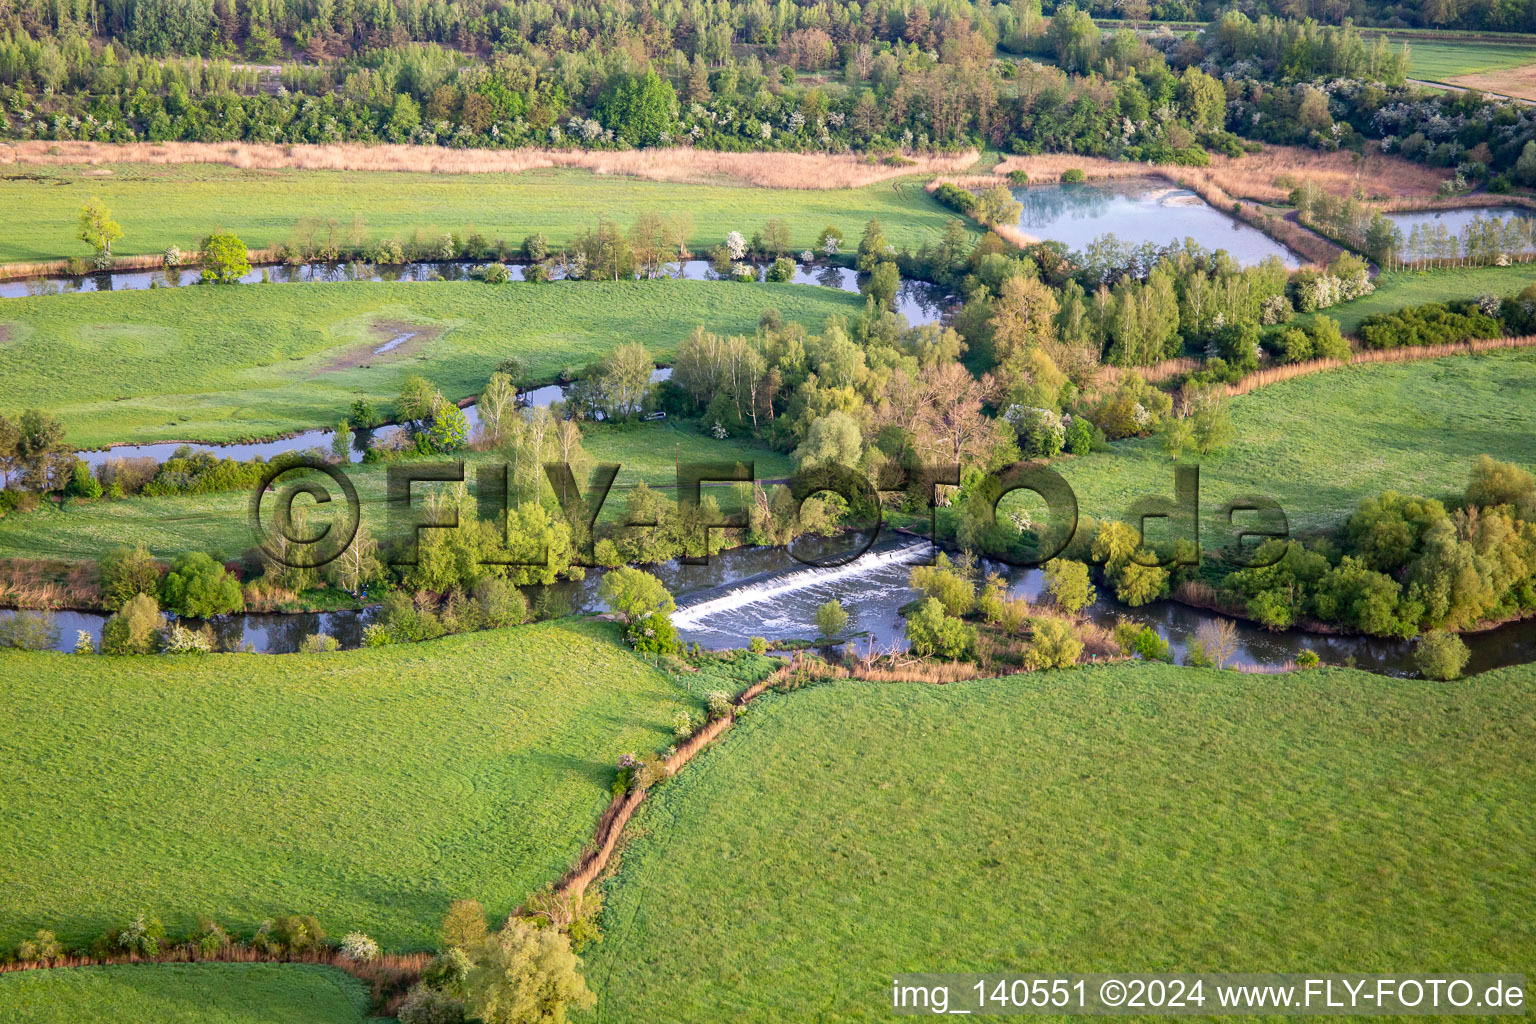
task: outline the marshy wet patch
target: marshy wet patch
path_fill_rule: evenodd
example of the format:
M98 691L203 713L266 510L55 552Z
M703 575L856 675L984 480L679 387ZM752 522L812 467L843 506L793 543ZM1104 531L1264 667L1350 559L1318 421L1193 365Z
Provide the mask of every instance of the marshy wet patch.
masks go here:
M412 323L401 320L375 320L367 326L368 340L352 344L316 369L315 375L364 368L383 363L390 363L411 357L425 345L441 336L444 330L443 326Z

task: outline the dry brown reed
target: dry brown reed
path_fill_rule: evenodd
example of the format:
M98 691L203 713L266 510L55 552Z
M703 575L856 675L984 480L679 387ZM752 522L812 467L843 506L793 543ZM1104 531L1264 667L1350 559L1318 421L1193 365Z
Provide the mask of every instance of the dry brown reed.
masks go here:
M1298 377L1350 365L1405 362L1479 353L1494 350L1536 347L1536 336L1517 336L1488 339L1475 339L1464 342L1373 350L1365 350L1354 352L1349 360L1320 359L1265 368L1248 375L1236 383L1226 385L1226 395L1231 396L1246 394L1255 389Z
M620 152L540 149L490 150L457 150L426 146L345 144L299 145L176 142L115 144L32 140L0 147L0 164L210 163L257 170L387 171L444 174L506 174L551 167L582 168L598 174L628 176L660 181L733 183L775 188L813 190L860 187L903 175L959 172L974 163L978 154L972 150L949 156L913 155L896 161L845 154L763 153L729 153L681 147Z
M87 609L99 606L100 598L94 563L73 563L51 560L14 558L0 561L0 607L35 610Z

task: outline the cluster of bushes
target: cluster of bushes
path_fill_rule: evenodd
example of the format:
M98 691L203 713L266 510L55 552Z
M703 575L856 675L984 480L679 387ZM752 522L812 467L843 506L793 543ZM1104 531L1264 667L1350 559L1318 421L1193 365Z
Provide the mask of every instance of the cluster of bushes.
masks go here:
M1067 560L1054 560L1047 587L1051 605L1033 605L1024 598L1009 598L1005 581L995 573L977 583L974 563L968 558L957 564L941 553L933 566L917 566L910 572L909 583L923 595L906 612L906 632L911 651L919 656L978 662L988 668L1005 664L1032 671L1076 665L1086 647L1073 617L1096 598L1084 564Z
M158 918L141 912L122 924L111 927L86 945L72 947L58 940L52 931L42 929L10 951L10 962L48 965L74 955L102 960L120 957L154 958L184 950L196 959L212 959L236 949L246 949L270 957L289 957L331 949L362 963L378 959L380 952L377 943L361 932L350 933L340 943L328 941L324 929L312 915L288 915L263 921L249 937L243 940L211 918L199 915L196 926L179 937L170 936Z
M1431 303L1382 314L1372 314L1362 322L1357 332L1363 345L1371 349L1389 349L1401 347L1459 343L1474 339L1484 339L1502 336L1506 331L1498 315L1500 305L1496 299L1489 303L1491 311L1477 301Z
M1366 634L1412 638L1425 631L1466 629L1477 624L1526 614L1536 606L1536 479L1524 469L1483 456L1474 464L1466 491L1452 512L1439 501L1389 492L1364 501L1334 541L1325 540L1310 544L1269 540L1255 553L1257 562L1272 565L1235 571L1225 581L1225 590L1245 606L1249 615L1270 628L1284 629L1304 618Z
M1288 326L1271 331L1264 342L1278 362L1295 363L1316 359L1330 359L1346 361L1353 355L1350 344L1341 334L1338 321L1326 316L1315 316L1305 327Z
M377 618L364 629L363 646L375 647L389 644L427 640L450 634L518 625L530 620L535 614L524 594L502 577L488 576L473 584L467 593L454 589L442 595L424 590L413 593L397 590L385 595ZM569 611L562 604L546 599L538 611L545 617L552 617Z

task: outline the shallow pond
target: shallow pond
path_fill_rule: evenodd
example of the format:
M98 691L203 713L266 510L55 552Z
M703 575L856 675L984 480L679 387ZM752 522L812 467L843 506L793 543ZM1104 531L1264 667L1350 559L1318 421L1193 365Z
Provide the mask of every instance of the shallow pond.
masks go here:
M845 567L809 568L778 547L742 549L715 555L705 567L670 562L650 568L676 596L679 609L673 617L682 639L716 649L745 647L754 635L777 641L815 638L814 613L818 605L837 598L849 613L849 631L868 634L849 644L857 652L905 647L904 622L899 610L918 596L906 583L912 566L930 554L930 546L907 537L886 537ZM1409 675L1415 671L1411 643L1359 636L1332 636L1293 631L1274 633L1238 620L1236 663L1249 668L1280 668L1294 661L1303 650L1315 650L1326 664L1346 664L1386 674ZM337 638L344 648L356 648L374 609L316 614L253 613L223 617L213 623L222 648L249 648L260 653L291 653L307 635L322 632ZM1111 628L1121 616L1152 626L1168 642L1181 664L1200 625L1221 616L1166 600L1134 610L1103 596L1085 612L1090 620ZM1463 637L1471 652L1468 674L1536 660L1536 622L1534 618ZM58 650L73 650L79 629L98 640L105 615L63 611L57 614ZM601 571L590 571L585 580L562 583L552 589L576 611L601 611L597 594ZM1000 573L1008 582L1010 595L1037 599L1043 591L1042 573L984 561L984 571ZM814 541L796 551L808 558L821 558L848 550L848 540Z
M1406 239L1415 226L1424 225L1431 227L1444 226L1452 237L1458 237L1463 229L1477 218L1504 220L1512 218L1536 220L1536 211L1512 206L1493 206L1444 210L1404 211L1386 214L1387 219L1400 229Z
M1133 245L1150 243L1161 247L1191 238L1208 250L1225 249L1242 265L1254 265L1271 256L1279 256L1288 268L1300 266L1295 254L1260 231L1211 206L1192 191L1178 188L1158 177L1075 184L1044 184L1014 188L1011 193L1024 206L1018 225L1023 232L1039 239L1064 242L1071 250L1082 250L1097 238L1108 234Z

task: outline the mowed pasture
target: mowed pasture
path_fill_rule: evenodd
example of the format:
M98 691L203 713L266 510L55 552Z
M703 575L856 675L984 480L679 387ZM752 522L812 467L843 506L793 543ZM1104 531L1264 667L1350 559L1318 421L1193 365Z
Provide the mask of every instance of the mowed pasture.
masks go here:
M174 497L138 497L118 501L72 502L61 508L51 503L0 519L0 558L29 558L72 561L98 558L117 547L143 542L155 556L166 559L188 550L211 552L223 558L237 558L255 542L249 522L249 492L243 490ZM623 518L628 492L640 482L675 496L678 463L750 463L759 481L788 477L793 465L786 455L745 439L718 440L701 432L694 423L668 421L627 426L588 425L583 447L592 462L616 462L622 467L602 508L600 521L611 524ZM357 490L362 520L376 538L389 535L385 464L355 464L347 472ZM494 452L456 454L466 462L466 480L473 486L482 465L505 463L504 457ZM706 484L728 515L738 512L733 496ZM412 490L418 503L438 485L417 483Z
M1500 297L1517 293L1536 281L1536 265L1525 264L1505 267L1447 268L1428 271L1396 271L1381 273L1375 281L1376 289L1369 295L1324 310L1320 313L1338 320L1344 333L1353 333L1367 316L1378 313L1391 313L1412 305L1473 299L1488 293Z
M1536 469L1536 350L1522 349L1405 363L1363 364L1325 371L1259 388L1229 401L1235 439L1227 451L1203 458L1187 453L1180 458L1200 465L1201 547L1208 552L1223 546L1233 530L1222 513L1223 504L1241 495L1267 495L1280 503L1293 533L1338 527L1364 499L1389 489L1450 500L1462 494L1472 462L1481 453ZM1108 452L1063 460L1056 465L1075 490L1081 513L1099 519L1124 518L1136 497L1174 492L1174 468L1158 437L1115 443ZM1148 529L1155 537L1162 524L1153 519Z
M1409 77L1422 80L1455 84L1459 76L1506 70L1536 63L1536 47L1531 44L1408 39L1406 43L1409 54Z
M700 253L735 230L749 238L772 217L785 221L796 248L812 247L824 226L835 226L854 244L868 219L879 218L892 245L913 247L939 236L953 214L926 194L918 177L908 177L850 189L799 189L652 181L565 169L541 169L512 174L439 174L369 171L249 170L203 163L163 165L121 164L101 167L18 165L5 169L0 196L0 222L8 227L0 241L0 263L42 261L90 255L90 248L76 238L79 209L94 195L109 207L125 233L113 251L120 255L159 253L172 244L191 252L214 230L232 231L253 249L288 242L301 218L334 218L345 228L357 216L366 226L367 238L409 241L419 230L429 241L444 233L477 233L517 245L529 234L543 233L558 247L604 218L626 227L642 212L689 213L696 227L690 246Z
M477 897L499 921L536 888L561 876L579 853L607 801L618 755L664 745L674 712L701 702L627 651L611 624L568 619L411 645L327 655L243 655L103 657L0 650L0 830L7 838L0 871L0 946L6 949L43 927L80 946L142 912L160 917L172 935L186 935L200 913L247 937L265 918L312 912L333 937L358 929L396 951L434 948L437 924L452 898Z
M643 804L604 907L605 940L586 957L603 1022L805 1020L887 1021L894 972L1276 971L1314 969L1387 973L1411 962L1446 971L1525 971L1536 936L1536 814L1528 795L1536 785L1536 671L1520 667L1443 685L1334 669L1272 677L1134 663L945 685L837 682L766 699L708 752Z
M361 983L337 969L297 964L256 964L199 963L195 964L149 964L25 971L0 974L0 1018L11 1024L80 1024L92 1021L151 1022L163 1024L358 1024L366 1018L370 997Z
M551 380L565 370L579 371L624 343L641 342L664 362L696 326L723 334L750 334L769 308L818 332L830 315L853 316L862 306L860 296L814 285L665 280L488 285L476 282L358 283L226 286L30 297L0 301L0 374L8 383L0 409L11 416L33 406L59 415L71 442L82 447L164 440L227 441L268 437L337 423L360 395L387 409L407 374L421 374L454 401L477 394L502 358L521 357L532 380ZM376 353L395 336L414 331L419 336L393 350Z

